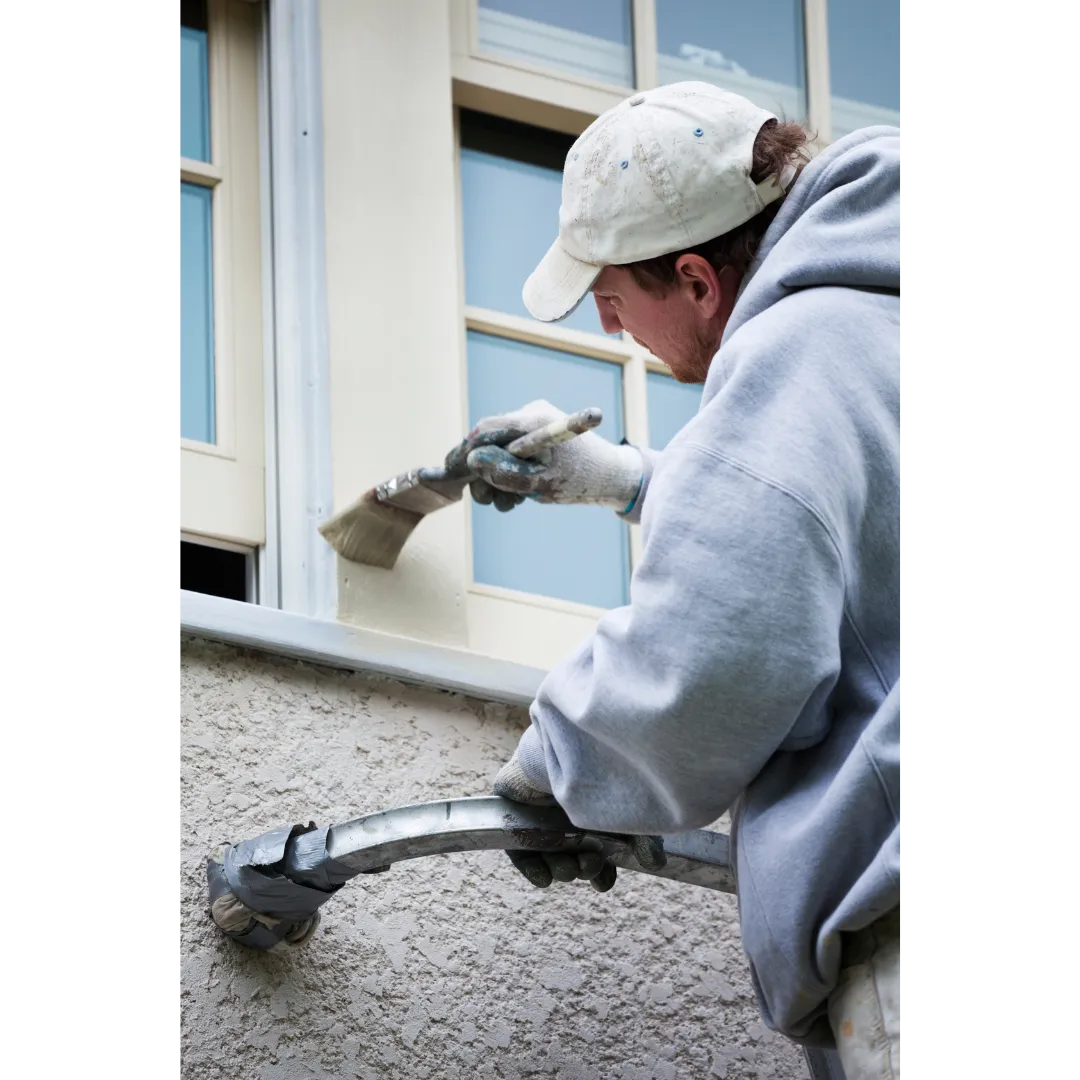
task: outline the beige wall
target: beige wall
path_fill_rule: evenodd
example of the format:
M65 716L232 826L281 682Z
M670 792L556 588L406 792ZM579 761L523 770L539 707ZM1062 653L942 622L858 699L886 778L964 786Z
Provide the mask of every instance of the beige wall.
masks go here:
M399 864L383 875L349 883L323 910L322 926L308 945L284 956L250 952L216 934L207 917L204 858L221 841L237 841L282 824L313 820L322 825L410 802L485 793L492 774L511 752L528 718L523 711L369 677L319 669L208 643L186 642L182 650L182 1070L184 1077L239 1080L519 1078L674 1080L805 1077L801 1056L793 1047L767 1032L757 1015L740 947L734 897L626 873L611 893L599 896L583 883L538 891L523 883L501 853L462 854Z
M324 0L320 6L323 88L326 248L330 339L332 431L335 507L344 506L374 484L420 464L437 464L463 435L466 407L458 351L463 333L460 317L449 15L445 0L387 3L376 0ZM393 572L339 562L339 610L344 621L443 643L466 645L464 508L461 504L432 516L415 531Z

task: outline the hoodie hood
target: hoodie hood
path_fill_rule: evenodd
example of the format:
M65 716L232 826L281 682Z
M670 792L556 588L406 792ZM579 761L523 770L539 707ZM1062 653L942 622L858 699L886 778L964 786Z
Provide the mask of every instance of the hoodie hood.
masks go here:
M803 169L765 235L757 255L748 272L723 337L722 345L747 321L798 289L834 286L900 292L900 131L896 127L878 126L859 130L833 143Z

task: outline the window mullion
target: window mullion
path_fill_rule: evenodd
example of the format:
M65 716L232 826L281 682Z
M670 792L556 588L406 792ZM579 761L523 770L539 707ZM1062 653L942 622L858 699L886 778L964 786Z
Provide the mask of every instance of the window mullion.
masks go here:
M635 346L631 359L623 367L623 403L625 436L628 442L640 446L649 447L647 404L646 360L644 351ZM640 563L643 551L643 542L640 528L630 528L630 553L631 573ZM632 339L624 333L624 339L631 343Z
M635 84L638 89L650 89L659 85L658 62L658 44L655 0L632 0L633 35L635 70Z
M831 141L831 102L829 72L827 0L803 0L808 111L808 126L816 135L818 144L825 145Z

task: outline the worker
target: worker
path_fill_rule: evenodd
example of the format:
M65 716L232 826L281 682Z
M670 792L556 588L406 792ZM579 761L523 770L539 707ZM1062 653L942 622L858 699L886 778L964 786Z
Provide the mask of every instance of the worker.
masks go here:
M836 1046L848 1080L899 1076L899 130L884 126L855 131L813 156L807 132L740 97L704 83L684 82L635 94L598 118L574 143L565 161L557 239L524 285L524 303L539 321L560 321L591 292L605 333L624 332L667 364L676 380L704 384L699 411L661 453L587 433L528 462L509 455L505 443L563 414L544 400L480 422L447 460L448 469L475 474L472 497L508 512L524 499L605 506L642 528L643 545L626 606L605 612L586 641L547 674L530 709L531 724L494 782L495 794L524 803L557 803L580 829L634 834L638 861L663 860L659 837L709 825L729 810L742 939L764 1022L805 1046ZM512 855L532 885L586 878L604 892L616 877L601 855Z

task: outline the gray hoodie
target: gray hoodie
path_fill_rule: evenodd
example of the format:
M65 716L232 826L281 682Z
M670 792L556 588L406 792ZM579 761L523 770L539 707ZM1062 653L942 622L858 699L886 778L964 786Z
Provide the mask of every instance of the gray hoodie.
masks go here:
M673 833L707 825L731 808L742 935L763 1017L770 1026L802 1042L831 1045L824 1003L838 976L842 932L858 930L899 905L899 131L877 126L841 138L806 167L781 206L747 277L706 381L700 411L660 454L646 452L646 481L629 519L640 519L645 550L632 578L630 605L605 613L593 634L542 682L518 753L530 782L552 793L578 827L629 833Z

